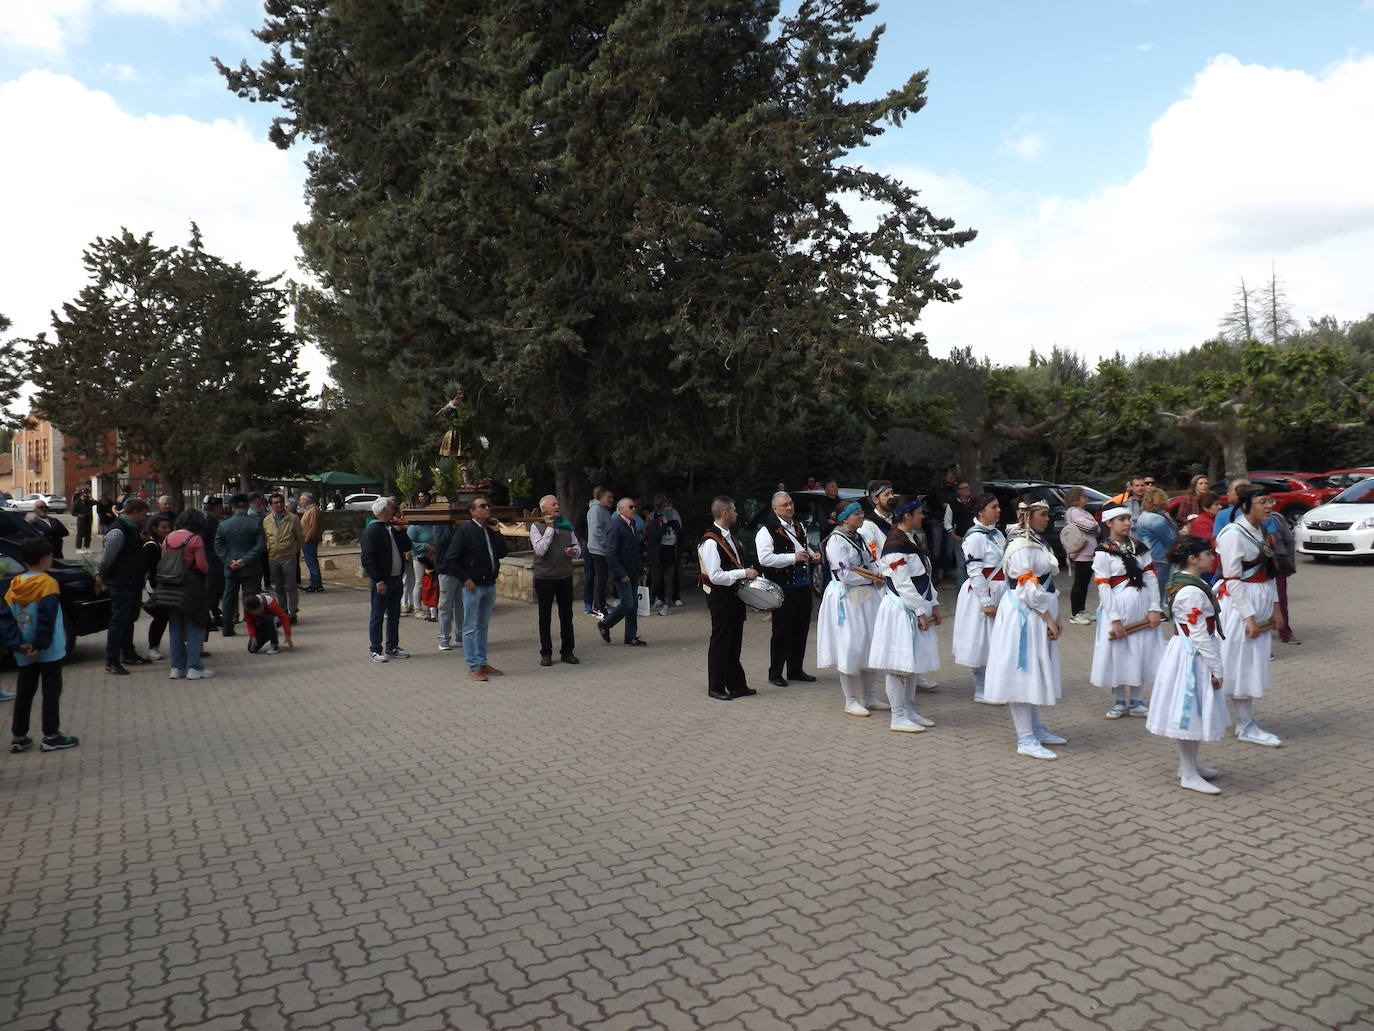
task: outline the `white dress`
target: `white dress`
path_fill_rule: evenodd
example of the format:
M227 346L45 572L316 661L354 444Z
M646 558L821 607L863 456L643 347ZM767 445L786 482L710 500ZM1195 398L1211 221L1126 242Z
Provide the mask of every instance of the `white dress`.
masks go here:
M1060 599L1053 580L1059 566L1049 547L1027 536L1015 536L1008 545L1004 566L1008 587L999 604L990 637L984 701L991 704L1018 702L1036 705L1053 705L1061 697L1061 679L1058 642L1050 640L1040 613L1047 613L1056 620Z
M1006 590L1005 574L1000 567L1007 540L999 530L976 523L965 535L962 546L969 578L958 592L953 639L954 659L957 664L975 668L986 666L991 629L993 620L982 611L984 606L997 606Z
M1120 686L1141 687L1154 676L1163 651L1160 628L1139 630L1122 640L1112 640L1107 637L1114 619L1126 627L1147 618L1151 611L1162 611L1158 583L1147 547L1136 557L1143 570L1143 587L1133 587L1125 579L1126 569L1122 558L1099 548L1093 559L1093 576L1098 588L1099 604L1090 681L1096 686L1114 688ZM1143 547L1133 540L1132 545Z
M841 565L877 571L862 539L855 541L843 531L835 531L827 540L825 553L832 580L826 587L820 606L817 628L817 668L837 667L842 674L857 674L868 668L869 653L882 585L849 570L840 571Z
M1224 639L1221 645L1222 664L1226 674L1223 691L1236 698L1258 698L1264 695L1270 684L1271 632L1263 632L1251 641L1245 638L1245 618L1252 615L1259 624L1272 619L1277 603L1277 583L1264 572L1261 550L1262 534L1243 515L1236 521L1226 524L1217 538L1217 551L1221 561L1221 581L1218 592Z
M1178 632L1169 640L1156 674L1146 725L1150 733L1177 739L1204 741L1218 740L1224 736L1230 720L1224 693L1211 687L1211 677L1223 677L1223 667L1218 642L1208 624L1215 624L1217 614L1204 590L1190 584L1179 588L1172 603L1173 621Z
M877 612L867 668L905 675L930 672L939 669L939 649L937 632L933 623L924 631L919 630L917 615L930 616L938 603L925 556L913 546L911 551L887 551L878 561L878 571L885 576L887 583Z

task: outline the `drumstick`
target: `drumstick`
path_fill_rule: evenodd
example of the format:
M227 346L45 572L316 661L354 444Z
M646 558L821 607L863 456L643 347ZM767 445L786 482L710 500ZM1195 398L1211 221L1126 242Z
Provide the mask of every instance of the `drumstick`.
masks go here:
M884 583L885 579L882 575L860 568L851 566L845 563L841 563L834 568L842 572L853 572L867 578L876 583Z
M1272 618L1264 622L1257 624L1256 629L1258 633L1270 632L1276 629L1275 621Z
M1141 630L1148 629L1151 625L1150 620L1147 618L1131 624L1125 625L1123 628L1124 633L1128 636Z

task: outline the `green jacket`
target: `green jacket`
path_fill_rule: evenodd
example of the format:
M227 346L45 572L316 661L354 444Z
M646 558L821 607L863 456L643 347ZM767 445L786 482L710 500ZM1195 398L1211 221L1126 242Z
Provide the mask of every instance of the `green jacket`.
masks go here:
M262 522L250 513L236 513L219 525L215 538L214 547L216 555L224 565L227 573L235 573L227 567L230 561L243 560L246 564L236 571L237 575L253 575L262 573L262 562L266 554L266 545Z

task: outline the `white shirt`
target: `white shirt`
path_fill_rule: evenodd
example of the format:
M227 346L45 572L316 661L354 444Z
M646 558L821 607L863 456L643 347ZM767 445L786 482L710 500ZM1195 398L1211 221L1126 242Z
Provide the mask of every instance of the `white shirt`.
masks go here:
M721 568L719 545L708 538L703 538L699 546L698 551L701 572L713 584L726 587L733 586L747 577L748 567L731 570ZM717 524L713 524L713 528L730 547L736 559L742 562L738 543L732 536L729 530Z
M784 568L797 564L796 553L801 552L809 552L809 548L799 540L791 524L783 524L783 529L793 548L787 552L776 552L775 547L775 536L768 526L761 526L756 535L756 549L760 564L770 568Z

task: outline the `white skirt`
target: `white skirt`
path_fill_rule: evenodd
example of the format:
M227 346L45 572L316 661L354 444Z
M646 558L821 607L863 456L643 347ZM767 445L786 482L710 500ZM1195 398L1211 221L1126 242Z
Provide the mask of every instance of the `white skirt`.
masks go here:
M1203 741L1215 741L1225 736L1230 718L1223 691L1212 689L1210 674L1204 662L1188 644L1188 638L1176 633L1167 644L1156 674L1146 725L1150 733L1176 739ZM1190 669L1194 685L1189 688Z
M875 620L871 648L866 668L902 674L926 673L939 669L939 649L937 632L934 624L924 631L917 629L916 615L894 594L887 592L882 597Z
M992 704L1017 702L1043 706L1056 704L1062 693L1058 643L1049 639L1046 627L1039 613L1022 610L1013 592L1002 597L991 631L983 701ZM1057 591L1047 595L1049 616L1058 619L1059 595ZM1024 642L1025 660L1020 659Z
M874 585L864 584L851 587L833 580L826 588L820 606L817 628L817 651L816 664L818 668L836 667L842 674L856 674L867 669L875 619L880 601L879 591Z
M1264 631L1251 641L1245 638L1245 623L1230 596L1220 599L1221 623L1225 639L1219 643L1224 675L1224 691L1230 696L1240 698L1258 698L1263 696L1270 685L1270 659L1273 633ZM1225 588L1232 593L1245 591L1255 612L1256 621L1262 623L1271 618L1277 603L1277 590L1273 582L1255 583L1228 581Z
M970 581L965 581L958 594L953 637L954 661L959 665L976 668L986 666L990 639L994 618L983 613ZM992 604L996 607L1006 590L1006 580L990 581Z
M1163 651L1162 630L1143 628L1122 640L1110 640L1107 636L1112 623L1105 618L1103 609L1099 606L1090 682L1094 685L1107 688L1122 686L1140 687L1154 677ZM1134 588L1124 584L1113 589L1114 602L1118 607L1118 616L1124 626L1138 622L1148 617L1151 603L1157 600L1146 587Z

